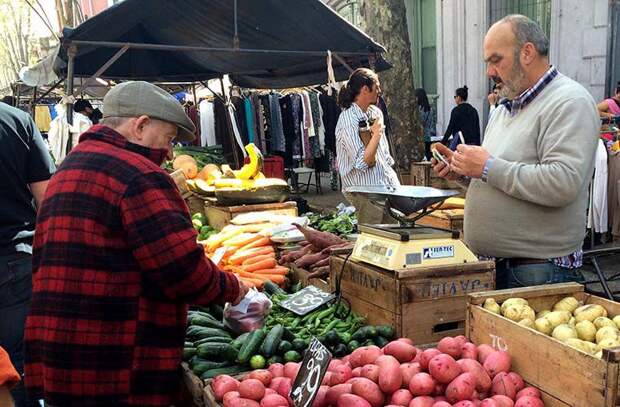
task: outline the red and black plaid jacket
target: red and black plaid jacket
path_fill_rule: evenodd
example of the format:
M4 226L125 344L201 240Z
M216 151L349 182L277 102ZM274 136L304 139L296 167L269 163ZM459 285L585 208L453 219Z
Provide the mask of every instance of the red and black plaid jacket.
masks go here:
M34 242L33 267L33 297L26 327L26 384L31 397L43 398L53 406L167 406L174 402L173 396L179 385L179 372L187 315L187 303L198 304L232 301L239 295L235 276L219 271L206 257L198 245L187 208L173 181L159 166L167 151L149 149L129 142L116 132L106 126L95 126L81 136L79 144L64 161L49 184L44 202L38 216Z

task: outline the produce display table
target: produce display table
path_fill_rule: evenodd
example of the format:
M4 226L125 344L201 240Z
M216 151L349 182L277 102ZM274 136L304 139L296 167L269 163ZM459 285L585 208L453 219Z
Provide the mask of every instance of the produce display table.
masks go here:
M220 230L230 223L231 219L240 214L250 212L266 212L274 214L293 216L297 216L298 215L296 202L291 201L279 203L262 204L231 206L217 206L217 202L214 200L205 200L205 213L209 221L209 225L218 231Z
M517 371L527 383L541 390L546 407L590 407L594 406L609 407L618 405L620 361L620 347L604 350L601 359L569 346L552 337L520 325L502 316L484 309L482 305L487 298L493 298L499 303L507 299L516 297L526 299L534 310L550 309L554 303L567 296L573 296L585 304L598 304L607 309L610 318L620 314L620 304L584 292L584 286L574 283L564 283L551 285L469 294L466 327L466 336L472 341L478 344L488 344L510 353L512 357L512 368Z
M464 213L464 209L447 209L443 210L437 210L428 215L423 217L416 222L417 225L427 226L450 230L454 231L458 231L462 233L463 229Z
M350 259L346 262L341 278L341 293L351 304L351 309L359 315L366 315L368 324L377 325L387 324L395 327L397 337L407 337L413 340L416 345L435 343L445 336L456 336L464 333L467 301L467 293L493 290L495 286L495 264L491 261L486 261L448 266L437 266L411 270L397 270L392 272L364 263ZM339 275L345 261L346 255L332 255L330 259L330 284L334 291Z

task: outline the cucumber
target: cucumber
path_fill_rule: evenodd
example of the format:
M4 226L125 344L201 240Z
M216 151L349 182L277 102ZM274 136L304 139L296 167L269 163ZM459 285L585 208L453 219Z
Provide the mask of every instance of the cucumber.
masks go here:
M293 350L293 346L292 346L291 342L290 342L283 340L282 340L278 346L277 354L283 354L291 350Z
M299 352L303 351L307 346L304 340L300 339L296 339L292 341L292 343L293 349L298 351Z
M257 353L266 336L265 332L261 328L250 333L249 337L247 339L239 351L237 358L237 362L243 364L247 363L253 355Z
M248 368L244 366L234 365L236 366L225 367L208 370L199 377L203 380L210 379L219 375L233 375L241 373L248 370Z
M202 344L207 343L231 343L232 339L229 337L217 336L219 337L209 337L197 340L198 341L193 342L194 347L197 347Z
M221 321L223 318L223 308L221 305L217 304L211 304L209 307L210 312L215 319Z
M194 347L194 346L193 342L187 341L185 341L184 344L184 348L189 348Z
M209 337L230 337L230 334L224 330L193 325L188 328L186 332L186 336L192 340L196 341L197 340Z
M192 369L193 373L200 377L205 371L221 368L227 367L231 366L231 362L227 361L221 362L215 362L199 359L200 360L192 365Z
M378 335L390 340L394 339L395 335L395 331L393 327L388 325L379 325L381 326L376 326L376 328Z
M279 286L272 282L268 280L264 282L263 288L266 293L270 295L281 294L286 294L286 292L282 290Z
M382 348L389 343L389 340L382 336L377 336L377 337L373 339L374 344L380 348Z
M202 358L210 360L221 360L234 361L237 357L238 351L229 344L225 343L205 343L198 346L196 350L197 355Z
M225 330L225 328L223 324L217 321L212 318L208 318L198 314L193 314L189 319L190 325L195 325L207 327L216 329Z
M277 324L272 328L266 336L264 340L260 349L260 353L268 358L275 354L282 337L283 333L283 327L281 324Z
M182 356L182 360L187 361L189 360L196 355L196 348L192 347L185 347L183 350Z
M240 350L242 346L245 342L251 333L247 332L234 339L231 343L231 347L232 345L235 349Z

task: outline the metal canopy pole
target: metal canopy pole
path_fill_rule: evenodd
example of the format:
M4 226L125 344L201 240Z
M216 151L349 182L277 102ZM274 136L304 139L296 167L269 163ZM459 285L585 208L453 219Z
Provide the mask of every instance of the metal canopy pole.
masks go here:
M130 48L129 45L125 45L117 52L103 65L91 76L85 81L82 81L80 88L77 91L73 92L73 96L74 96L80 93L88 86L93 82L109 68L113 64Z
M70 44L81 45L86 45L113 48L120 48L127 46L133 49L142 49L168 51L222 52L263 54L273 54L311 56L317 56L324 57L326 51L307 51L285 50L258 49L232 48L223 48L196 46L174 45L151 44L124 42L102 41L74 40ZM369 51L359 52L338 51L339 56L368 56Z
M233 154L233 160L234 158L236 168L240 168L240 164L239 157L237 151L237 144L235 139L233 126L229 108L228 109L228 104L231 102L226 93L223 80L223 77L219 77L223 97L225 102L224 106L226 111L227 125L230 140Z
M49 89L35 100L34 103L35 104L36 104L41 100L44 98L60 85L64 80L64 78L63 78L58 81Z
M66 114L67 122L71 127L73 124L73 104L72 100L67 96L71 96L73 94L74 82L74 69L75 57L77 53L77 48L72 44L67 51L68 57L67 75L66 84L66 89L65 94L67 98L66 109ZM68 155L73 146L72 143L72 135L70 130L69 135L67 141L65 152Z
M332 56L346 68L349 72L349 73L353 73L354 70L353 69L350 65L346 63L346 61L337 54L338 53L332 52Z

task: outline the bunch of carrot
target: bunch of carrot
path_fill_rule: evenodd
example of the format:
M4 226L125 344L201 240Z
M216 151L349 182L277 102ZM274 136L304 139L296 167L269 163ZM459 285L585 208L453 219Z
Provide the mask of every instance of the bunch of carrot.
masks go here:
M224 239L219 239L216 235L205 249L209 258L214 258L217 250L224 251L223 255L218 263L221 269L236 274L247 286L262 288L265 281L269 280L281 286L285 284L289 268L278 265L275 256L275 251L270 239L258 233L231 233L231 229L220 232L225 234Z

